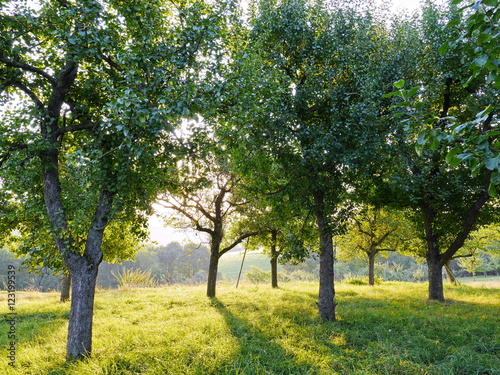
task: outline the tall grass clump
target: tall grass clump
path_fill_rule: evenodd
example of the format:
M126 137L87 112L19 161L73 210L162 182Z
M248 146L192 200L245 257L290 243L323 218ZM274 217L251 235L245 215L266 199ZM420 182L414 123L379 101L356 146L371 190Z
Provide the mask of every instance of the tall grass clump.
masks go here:
M111 273L115 278L119 284L120 288L134 288L153 287L157 284L151 274L151 271L143 271L138 269L134 269L125 269L116 273Z

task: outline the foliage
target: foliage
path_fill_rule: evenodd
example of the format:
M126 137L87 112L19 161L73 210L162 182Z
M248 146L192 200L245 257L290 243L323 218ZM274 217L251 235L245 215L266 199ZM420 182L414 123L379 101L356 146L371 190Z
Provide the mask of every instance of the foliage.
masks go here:
M68 359L81 358L90 354L94 288L99 264L103 258L102 239L109 223L115 221L126 224L134 237L145 238L147 217L159 188L169 180L169 171L175 168L176 157L173 150L172 131L188 115L193 115L211 102L198 88L204 70L220 63L221 34L228 24L226 16L232 9L232 2L214 3L194 0L177 4L158 1L80 1L54 0L40 3L4 1L0 4L0 91L2 103L15 103L6 106L0 132L0 149L2 198L22 208L15 211L0 211L22 231L34 230L42 235L42 245L33 247L28 243L24 249L46 265L53 266L58 257L62 258L72 278L72 309L68 332ZM47 245L54 239L57 247Z
M421 36L417 39L408 40L408 53L414 56L411 60L415 62L414 68L403 73L404 80L397 81L395 85L398 90L385 96L393 100L391 117L395 120L394 141L395 146L392 177L398 204L412 209L414 213L410 217L416 224L421 237L425 242L430 284L429 289L429 298L443 300L441 269L460 249L471 231L482 225L495 221L496 211L488 194L493 173L482 170L471 175L470 170L462 164L453 162L454 169L447 162L451 161L446 142L451 139L446 130L449 124L465 122L476 117L485 102L491 100L490 92L484 84L478 83L473 90L464 86L470 74L462 61L465 45L458 43L449 48L446 54L442 55L438 52L446 41L458 38L460 30L441 27L449 22L460 23L457 11L454 7L439 7L429 2L423 8L422 15L418 22L404 28L416 28L415 32Z
M453 168L462 163L468 167L473 175L477 175L482 170L492 171L491 184L488 191L491 196L496 196L496 186L500 181L500 176L498 172L499 159L498 154L498 101L500 93L500 45L498 41L500 10L500 4L498 0L468 1L459 11L458 17L449 21L446 28L460 31L460 36L445 41L439 50L442 55L449 55L450 50L460 48L462 60L469 65L469 79L463 82L463 86L477 99L477 105L471 107L467 113L468 117L451 117L446 128L429 133L429 138L445 143L448 147L447 161ZM454 0L451 4L461 4L463 0Z
M199 1L176 6L162 7L154 1L125 4L114 2L103 4L89 0L78 6L70 2L46 2L38 11L23 4L10 8L5 2L2 6L3 14L1 47L2 67L2 98L7 101L18 98L18 107L6 107L2 124L2 163L11 170L3 176L2 191L8 194L10 200L22 203L17 212L23 235L44 239L51 236L47 215L43 207L43 191L36 154L48 146L36 134L35 122L29 120L40 115L35 112L36 104L46 104L50 96L50 76L40 70L49 69L57 72L64 61L63 53L69 53L78 63L78 76L68 95L58 126L69 133L61 144L59 164L63 198L68 224L68 235L74 239L74 246L82 253L89 220L94 213L92 209L102 186L114 192L113 218L119 222L128 221L129 233L144 239L145 218L157 187L150 181L161 178L156 168L169 169L172 161L164 158L160 166L156 157L158 152L169 153L169 132L194 104L193 82L182 73L187 69L202 68L195 57L207 55L220 40L213 38L225 9L213 9ZM32 68L26 69L26 81L18 81L10 74L25 67L11 66L13 58L19 64L33 64ZM74 19L82 18L81 32L72 30ZM24 253L38 247L28 243ZM180 13L185 22L178 23L175 19ZM41 100L30 105L28 98ZM208 33L211 39L203 39ZM215 22L207 24L208 18ZM23 34L26 29L32 32Z
M500 271L500 257L499 246L500 240L498 226L496 225L491 225L489 226L483 227L472 233L470 237L465 243L461 251L457 254L458 262L461 268L473 275L477 272L483 272Z
M347 4L343 2L261 0L252 4L249 22L250 29L244 51L234 53L228 76L229 92L235 93L237 104L230 100L220 113L219 137L229 143L228 149L234 153L245 171L251 171L248 179L255 190L267 195L270 202L263 206L274 210L281 205L291 208L293 214L286 213L285 219L295 227L292 217L299 222L310 221L316 225L317 251L323 260L320 275L321 290L319 308L325 318L332 319L334 306L333 275L333 252L332 235L341 233L351 207L347 202L348 192L357 176L367 171L366 176L374 175L379 165L376 160L387 129L379 116L385 104L381 98L384 88L392 81L385 61L389 33L382 13L376 11L373 3ZM295 246L284 253L293 258L292 250L298 250L298 257L304 257L304 246ZM365 160L370 160L370 167L362 168Z
M500 343L498 333L499 290L464 286L446 288L451 301L445 305L426 302L425 284L387 283L371 288L341 284L336 287L342 306L340 314L342 319L335 323L321 323L315 310L317 283L286 283L279 289L262 286L244 286L235 290L233 285L220 289L218 300L205 299L203 287L178 287L98 292L96 296L95 337L95 355L84 362L64 364L61 343L65 338L64 326L68 316L68 305L56 303L58 295L33 293L19 295L17 328L18 336L17 368L11 374L40 374L53 373L86 375L115 373L228 374L333 374L365 373L370 374L480 374L498 375ZM7 335L0 335L0 366L8 371L6 354ZM6 305L5 296L0 296L2 306Z
M417 240L418 237L411 223L405 219L407 213L403 211L398 211L387 209L378 209L368 206L362 206L357 209L351 218L345 235L335 237L335 243L339 248L337 253L338 259L347 260L355 258L359 258L365 260L370 253L374 253L395 251L403 253L420 252L425 245ZM387 257L387 253L381 255Z

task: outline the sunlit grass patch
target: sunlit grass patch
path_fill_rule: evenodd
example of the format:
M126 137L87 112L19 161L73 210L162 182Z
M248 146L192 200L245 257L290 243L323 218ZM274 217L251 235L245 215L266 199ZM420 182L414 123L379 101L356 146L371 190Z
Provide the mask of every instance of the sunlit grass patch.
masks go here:
M337 322L325 322L318 317L316 304L318 289L317 283L286 283L280 289L246 284L236 290L232 284L221 284L217 298L210 299L205 296L205 287L172 287L98 291L95 303L93 358L77 363L64 364L64 355L69 304L58 303L56 294L42 294L20 297L18 308L20 318L17 327L19 333L17 369L10 372L5 359L5 350L0 352L0 373L13 374L269 374L471 374L500 374L499 290L466 287L446 287L447 303L427 301L427 284L387 283L374 286L337 284ZM0 334L0 345L6 345L6 337Z

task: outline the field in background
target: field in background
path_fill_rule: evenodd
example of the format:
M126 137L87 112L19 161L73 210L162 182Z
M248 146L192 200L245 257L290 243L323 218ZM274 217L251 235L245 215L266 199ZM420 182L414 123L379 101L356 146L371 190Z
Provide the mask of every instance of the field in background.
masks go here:
M17 338L16 369L11 371L7 365L7 351L0 350L0 374L76 374L80 375L109 374L271 374L275 375L336 374L356 375L383 374L447 374L451 375L500 374L500 289L459 286L446 286L446 304L426 301L426 284L390 282L373 287L337 284L338 322L323 322L317 316L317 283L283 283L281 288L275 291L266 285L245 285L235 290L234 284L221 283L216 299L205 298L205 286L99 291L96 296L93 357L80 363L65 364L64 355L69 304L60 304L56 293L18 293L16 332ZM8 325L4 319L0 327L0 346L6 348ZM0 295L0 312L7 313L6 293Z
M243 256L243 252L229 252L222 256L219 262L219 272L224 275L227 280L236 280L241 266ZM270 258L265 254L255 251L247 252L242 272L242 279L245 272L250 270L251 265L261 268L261 270L270 271ZM278 270L280 270L282 266L278 265Z
M458 278L458 281L462 284L475 287L498 288L500 289L500 276L476 276L474 277L468 277Z

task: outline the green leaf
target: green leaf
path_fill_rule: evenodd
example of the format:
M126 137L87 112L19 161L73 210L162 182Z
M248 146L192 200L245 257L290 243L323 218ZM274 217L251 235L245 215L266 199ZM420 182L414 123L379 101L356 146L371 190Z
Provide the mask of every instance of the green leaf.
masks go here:
M421 132L417 139L417 144L420 145L424 145L426 141L425 138L426 140L426 132L425 130Z
M406 107L410 106L411 103L408 101L404 101L402 102L401 102L393 106L391 106L391 108Z
M405 82L405 81L406 80L402 79L398 81L393 83L396 88L400 89L404 86Z
M454 167L458 165L462 160L455 156L463 151L461 149L457 147L458 148L454 148L448 152L448 153L446 157L446 162L452 167Z
M448 51L449 47L449 43L448 41L444 43L438 50L438 52L442 55L443 55Z
M439 147L440 143L439 139L435 137L432 137L431 141L430 139L430 149L434 151Z
M382 98L389 98L393 96L397 95L397 92L393 92L389 93L382 95Z
M452 0L451 3L451 4L456 5L463 1L464 0Z
M416 94L420 89L421 88L417 86L412 88L407 92L407 96L408 98Z
M488 61L489 57L488 55L482 55L473 60L475 62L477 66L481 67L485 65Z
M488 170L493 170L497 169L500 161L498 158L489 158L491 159L487 159L485 165Z
M491 197L495 197L497 196L497 192L496 188L494 184L490 184L488 191L489 196Z
M492 83L497 78L497 74L496 72L492 72L487 76L486 83L488 84Z
M499 0L482 0L482 2L484 5L491 6L497 6L499 4L498 1Z

